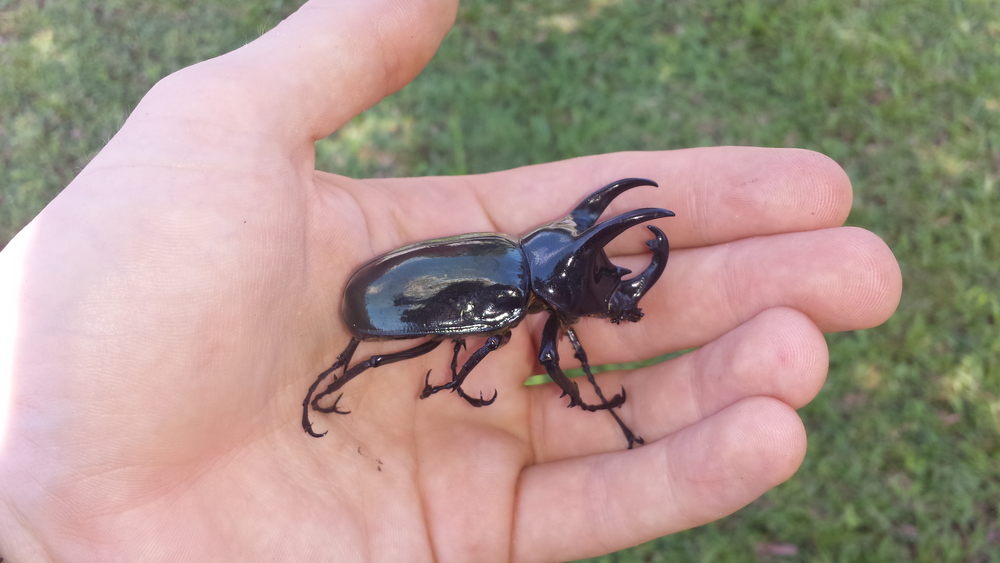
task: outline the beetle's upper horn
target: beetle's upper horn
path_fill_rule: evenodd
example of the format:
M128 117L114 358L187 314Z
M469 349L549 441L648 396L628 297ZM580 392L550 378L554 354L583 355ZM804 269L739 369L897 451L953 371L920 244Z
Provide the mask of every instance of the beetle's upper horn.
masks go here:
M638 186L649 186L658 187L657 183L649 179L635 178L625 178L609 184L593 193L573 210L570 215L580 232L592 227L611 201L623 192Z
M630 227L655 219L674 216L673 212L665 209L655 208L642 208L617 216L602 223L590 230L590 232L584 233L581 247L602 248Z

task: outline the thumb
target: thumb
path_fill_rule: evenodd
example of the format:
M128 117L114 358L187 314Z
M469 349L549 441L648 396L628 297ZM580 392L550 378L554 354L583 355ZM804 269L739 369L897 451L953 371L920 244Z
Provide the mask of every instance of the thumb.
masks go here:
M280 115L291 131L308 136L309 143L328 135L350 119L401 88L415 77L429 61L453 23L458 2L454 0L311 0L265 35L232 54L233 63L243 66L257 91L263 93L272 104L273 115Z
M268 131L272 140L312 153L313 142L332 133L344 123L411 81L427 65L454 21L458 0L310 0L276 27L240 49L175 73L158 84L136 109L136 115L170 113L187 123L192 118Z

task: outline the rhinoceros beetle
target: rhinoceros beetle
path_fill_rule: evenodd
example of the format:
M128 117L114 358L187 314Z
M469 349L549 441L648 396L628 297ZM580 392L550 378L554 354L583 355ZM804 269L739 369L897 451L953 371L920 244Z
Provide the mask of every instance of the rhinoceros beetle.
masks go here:
M609 184L586 198L566 217L533 230L520 239L500 233L473 233L419 242L392 251L363 264L349 279L343 298L342 317L353 337L333 365L318 375L303 401L302 426L307 433L318 438L309 419L309 408L322 413L349 414L337 407L343 393L328 407L318 403L367 369L417 357L432 351L448 338L452 340L451 382L436 386L430 385L428 371L421 399L443 390L453 391L477 408L494 403L497 392L488 400L467 395L461 387L467 376L490 353L508 342L513 328L529 314L547 311L549 315L542 333L538 361L570 400L569 407L578 406L588 411L606 410L614 417L628 441L628 448L643 443L612 410L626 402L625 390L606 400L592 373L583 348L572 326L582 317L608 318L612 323L640 321L642 314L637 303L659 278L668 260L669 244L664 232L652 225L647 226L655 237L646 243L653 255L650 264L639 275L623 280L630 271L612 264L603 247L633 225L675 215L670 210L655 208L637 209L597 224L597 219L616 196L637 186L658 186L648 179L628 178ZM577 385L560 369L557 342L565 332L601 404L587 404L582 400ZM428 340L400 352L373 356L353 366L349 365L360 341L424 338ZM467 337L486 337L485 343L458 368L458 357ZM314 393L327 376L342 367L344 372L319 393Z

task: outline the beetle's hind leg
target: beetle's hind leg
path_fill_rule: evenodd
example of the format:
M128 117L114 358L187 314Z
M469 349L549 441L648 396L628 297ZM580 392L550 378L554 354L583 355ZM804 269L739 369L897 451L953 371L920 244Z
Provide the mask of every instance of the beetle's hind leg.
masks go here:
M346 375L347 367L359 343L358 339L352 338L345 350L339 355L336 362L329 368L321 373L310 387L303 403L302 425L304 430L313 437L321 437L327 433L317 434L313 429L308 415L309 409L313 394L320 384L329 374L342 367L343 367ZM341 397L338 397L333 406L333 411L346 415L348 411L340 411L336 410L337 403ZM335 381L329 386L333 387L339 379L344 379L335 377ZM329 387L325 393L329 391Z
M472 397L466 394L461 387L467 377L476 366L491 352L501 347L509 341L511 334L510 330L500 334L489 337L482 347L473 352L463 365L461 371L457 371L457 360L460 350L465 347L465 339L455 339L454 353L451 365L452 381L439 386L430 386L429 381L430 371L425 378L425 387L420 396L422 399L443 390L450 390L455 391L463 398L473 406L480 407L492 404L497 398L497 391L490 400L483 399L481 392L479 398Z
M454 346L453 351L453 355L451 363L451 372L454 380L456 377L458 361L458 356L461 350L467 349L465 339L453 339ZM425 377L425 387L428 385Z
M319 437L325 434L316 434L312 429L308 419L308 406L319 412L327 413L347 414L351 411L341 411L337 407L342 394L335 400L333 405L325 407L319 405L319 401L338 390L355 377L368 369L420 356L433 350L441 343L441 339L431 339L416 346L393 354L374 355L348 369L351 358L359 343L357 339L353 338L346 349L338 358L337 362L322 373L312 385L303 403L303 428L312 436ZM326 376L340 367L344 367L344 373L339 377L335 377L324 391L312 397L313 393Z
M374 355L346 370L342 376L337 378L321 393L314 397L311 404L314 410L325 413L337 412L341 414L347 414L347 412L336 410L336 403L328 407L322 407L317 403L326 396L336 392L348 382L368 369L424 355L435 349L441 343L441 339L431 339L416 346L395 353L382 355Z

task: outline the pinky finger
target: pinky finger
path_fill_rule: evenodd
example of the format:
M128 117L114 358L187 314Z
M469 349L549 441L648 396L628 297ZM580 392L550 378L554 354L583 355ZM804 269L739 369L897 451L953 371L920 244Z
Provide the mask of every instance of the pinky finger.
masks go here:
M806 445L805 431L795 411L779 400L753 396L668 437L638 449L553 462L529 467L522 473L515 515L514 560L537 561L578 559L608 553L709 522L732 513L790 477L803 461Z

